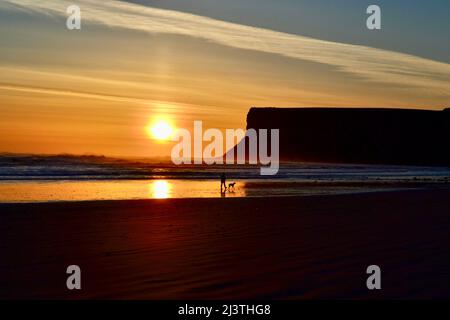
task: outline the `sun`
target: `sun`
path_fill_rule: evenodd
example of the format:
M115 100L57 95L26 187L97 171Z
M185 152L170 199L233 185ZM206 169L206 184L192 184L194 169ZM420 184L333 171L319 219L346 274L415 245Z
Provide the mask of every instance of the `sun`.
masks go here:
M168 121L164 120L158 120L149 126L147 129L148 132L151 137L157 140L162 141L168 140L171 136L173 132L173 128L172 126Z

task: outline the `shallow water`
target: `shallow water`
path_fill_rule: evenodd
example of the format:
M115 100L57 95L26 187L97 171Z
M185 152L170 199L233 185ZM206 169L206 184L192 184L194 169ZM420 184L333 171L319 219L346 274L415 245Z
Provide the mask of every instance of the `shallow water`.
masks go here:
M178 198L220 197L220 183L213 181L177 180L170 180L158 179L156 180L114 180L82 181L48 181L6 182L0 183L0 201L5 202L31 202L54 201L110 200L133 199L155 199ZM247 195L243 186L236 187L234 192L231 193L227 192L225 196L231 197L236 195L241 197Z
M326 184L320 183L308 184L297 182L271 181L259 181L249 180L237 182L235 188L224 192L220 192L220 182L211 180L199 180L155 179L153 180L109 180L87 181L5 181L0 184L0 202L39 202L62 201L111 200L140 199L198 198L262 197L271 196L313 195L342 194L407 189L420 187L415 185L377 184L379 185L338 183Z
M176 166L170 163L152 163L141 160L137 161L87 156L33 156L1 155L0 160L0 202L34 202L100 200L191 198L251 197L336 194L437 187L448 187L450 180L450 168L401 166L293 163L282 163L276 176L261 176L259 167L246 165L218 166ZM226 172L228 182L236 181L236 188L221 194L219 177L222 172Z

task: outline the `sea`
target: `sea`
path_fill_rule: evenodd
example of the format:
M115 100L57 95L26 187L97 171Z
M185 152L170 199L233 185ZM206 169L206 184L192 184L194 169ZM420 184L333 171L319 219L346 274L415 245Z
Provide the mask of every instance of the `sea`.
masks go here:
M1 154L0 159L0 202L6 203L25 202L77 201L143 199L200 198L295 196L328 195L403 190L407 189L446 188L450 187L450 167L440 167L348 164L337 164L293 162L281 162L278 174L271 176L260 176L260 167L255 165L175 165L167 160L143 159L125 159L86 155L82 156L66 155L33 155ZM223 172L227 178L227 184L235 182L234 188L220 189L220 177Z

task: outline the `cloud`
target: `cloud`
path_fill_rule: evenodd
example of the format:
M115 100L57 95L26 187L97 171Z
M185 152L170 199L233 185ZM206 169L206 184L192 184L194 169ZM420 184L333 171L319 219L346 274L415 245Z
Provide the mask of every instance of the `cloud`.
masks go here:
M343 72L358 76L366 80L404 87L412 87L419 88L427 92L442 95L450 95L450 64L439 62L402 53L362 46L327 41L222 21L196 15L170 10L159 9L118 1L77 0L76 3L81 7L83 23L87 22L105 25L109 27L143 31L151 33L183 35L202 39L230 47L280 55L287 57L329 65ZM66 8L75 2L63 0L6 0L10 5L9 10L22 10L27 9L38 14L44 13L66 17Z

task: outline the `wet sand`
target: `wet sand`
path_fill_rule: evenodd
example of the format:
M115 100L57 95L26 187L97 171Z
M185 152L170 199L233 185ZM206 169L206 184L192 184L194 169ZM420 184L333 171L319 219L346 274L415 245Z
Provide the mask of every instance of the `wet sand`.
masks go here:
M450 190L428 190L328 196L256 198L135 200L22 204L0 204L0 298L125 299L345 299L363 299L450 298ZM372 264L378 264L382 270L382 290L369 292L366 287L366 267ZM73 263L82 268L82 291L66 290L66 267Z

